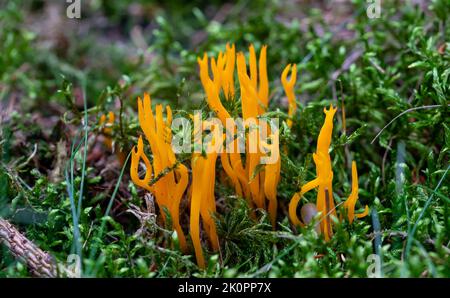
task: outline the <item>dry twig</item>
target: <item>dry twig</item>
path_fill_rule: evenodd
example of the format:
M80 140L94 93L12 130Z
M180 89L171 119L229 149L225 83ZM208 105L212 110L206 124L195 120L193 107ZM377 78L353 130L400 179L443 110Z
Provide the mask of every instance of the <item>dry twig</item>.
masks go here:
M0 219L0 243L4 243L13 256L17 258L26 264L34 276L39 277L57 277L58 275L57 265L54 259L47 253L43 251L23 235L13 226L7 221L1 218Z

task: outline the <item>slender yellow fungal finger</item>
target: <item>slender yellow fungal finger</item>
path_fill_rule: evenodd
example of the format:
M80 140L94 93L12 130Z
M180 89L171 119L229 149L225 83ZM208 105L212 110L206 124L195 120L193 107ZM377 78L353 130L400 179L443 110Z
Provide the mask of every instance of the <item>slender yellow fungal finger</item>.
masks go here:
M320 131L317 143L317 152L321 152L324 155L328 155L329 157L329 150L331 142L332 137L333 125L333 120L336 109L335 109L331 106L329 110L324 109L324 113L326 114L326 117L323 125Z
M224 107L220 101L219 95L218 91L214 85L214 83L208 78L209 79L205 79L205 83L204 88L206 93L206 97L208 104L213 111L217 114L217 116L223 124L225 124L227 118L231 118L229 113L228 112Z
M172 110L170 106L168 105L166 105L166 126L170 128L172 123Z
M211 68L213 75L213 82L216 89L218 92L220 89L220 87L222 82L220 66L218 66L214 57L212 58L211 59Z
M256 55L255 50L253 44L251 44L249 48L249 58L250 78L252 87L256 90L257 88L257 82L258 78L257 69Z
M179 222L179 213L180 203L184 193L187 187L189 178L188 177L188 171L186 167L181 163L176 171L179 175L179 179L175 189L174 200L172 207L172 215L174 226L177 232L180 243L181 250L185 253L187 252L187 248L186 239L183 231Z
M301 189L300 194L302 196L306 193L315 188L318 187L320 182L318 178L317 178L313 180L308 182L309 183L304 184Z
M235 93L234 84L234 72L236 55L235 54L235 48L234 44L230 47L227 43L226 52L226 63L225 70L226 84L225 95L227 99L234 97Z
M153 191L153 188L148 185L151 179L152 171L152 167L149 160L145 154L143 150L143 142L141 136L138 141L137 147L133 147L131 154L131 160L130 175L133 182L137 185L149 191ZM139 163L142 158L146 167L146 172L144 178L140 180L139 173Z
M291 73L291 77L289 83L287 80L287 75L289 71L290 69L291 71L291 64L289 64L285 69L282 74L282 84L289 102L288 110L288 114L290 118L294 118L292 117L296 114L297 107L294 88L296 81L297 72L297 68L296 64L293 65ZM292 120L293 119L288 119L287 123L290 128L292 125Z
M190 216L190 232L198 265L201 269L205 269L205 262L202 250L200 238L200 213L202 194L202 179L203 181L202 168L203 158L197 155L197 158L193 158L192 165L193 178L192 185L191 209Z
M208 170L207 172L209 180L208 190L206 199L207 199L209 215L209 236L213 250L218 252L219 247L219 243L217 234L216 229L216 225L214 220L212 216L216 212L215 199L214 189L215 183L215 166L217 157L217 153L211 153L209 157L208 164L207 163Z
M304 225L300 220L297 215L297 207L301 197L299 194L300 193L295 193L291 199L289 205L289 217L294 226L304 226Z
M267 47L265 44L261 49L259 63L259 85L258 94L261 101L264 106L265 110L267 108L269 100L269 86L267 72Z
M368 215L369 213L369 208L366 204L365 209L362 213L359 213L355 215L357 218L362 218Z
M350 224L353 222L355 214L354 211L356 203L358 199L358 189L359 191L358 184L358 178L357 169L355 161L353 161L352 164L352 191L348 198L344 203L344 207L346 210L348 219Z
M264 183L264 190L265 194L269 201L268 209L272 225L275 229L276 222L277 200L277 188L279 177L279 160L274 164L265 165L266 171Z

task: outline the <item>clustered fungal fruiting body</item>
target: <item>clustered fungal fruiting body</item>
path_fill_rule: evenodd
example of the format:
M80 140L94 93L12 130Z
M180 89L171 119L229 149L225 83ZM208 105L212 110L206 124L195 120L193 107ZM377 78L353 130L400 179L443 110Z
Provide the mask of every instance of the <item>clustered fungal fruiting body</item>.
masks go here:
M236 94L234 88L234 68L235 60L237 65L237 73L240 89L240 95L243 119L250 131L246 140L246 147L245 166L239 153L233 152L225 152L221 154L221 161L224 169L231 181L238 196L246 198L249 206L267 210L274 228L276 224L277 198L277 188L280 178L281 160L279 156L278 131L274 131L270 135L272 152L276 157L276 162L264 165L264 170L256 171L261 159L266 154L260 150L259 143L256 143L256 150L250 152L249 148L251 139L259 142L258 131L247 125L253 120L254 127L258 125L258 117L262 116L267 110L269 99L269 85L267 73L267 45L261 48L258 62L253 44L249 48L249 76L247 72L247 66L244 53L240 52L236 55L234 46L227 45L225 53L219 53L216 64L215 58L210 58L211 64L212 80L209 75L208 58L205 52L204 57L198 60L201 80L209 107L217 114L223 125L226 125L226 119L232 118L221 102L220 95L222 90L226 101L232 99ZM292 69L291 79L287 83L287 75L292 65L288 65L282 76L283 83L289 102L289 116L291 117L295 114L296 108L295 97L293 89L296 81L296 65ZM237 140L234 140L233 149L237 146ZM268 144L260 144L265 148Z
M200 227L204 230L214 251L219 250L219 241L213 216L216 211L216 203L214 191L216 176L216 161L219 156L224 170L238 196L246 199L249 206L264 209L268 211L273 228L276 228L277 202L277 187L280 180L281 160L279 149L279 131L269 129L270 144L260 139L257 133L245 120L254 119L257 123L260 116L267 112L269 101L269 87L266 62L267 46L261 48L258 64L253 44L249 48L249 74L244 53L235 53L235 47L227 44L225 53L220 53L217 58L208 59L206 54L198 60L201 81L205 92L208 105L224 126L231 120L235 131L234 121L221 101L221 93L226 101L236 99L237 93L235 87L235 68L237 71L242 117L249 134L245 141L246 150L244 161L238 149L238 139L234 138L222 151L212 150L212 147L222 146L227 136L221 133L215 134L201 153L193 153L191 160L191 184L188 190L189 176L187 167L177 161L171 145L172 134L171 130L172 114L170 107L166 105L166 116L164 121L162 105L157 105L155 115L152 110L150 96L146 93L143 100L138 97L138 106L139 122L152 153L152 163L144 151L144 141L141 135L131 153L131 178L136 185L145 189L153 194L160 209L170 215L173 228L177 233L182 251L188 252L186 238L180 224L180 204L183 196L190 197L190 235L199 267L206 268L201 244ZM289 216L293 224L303 226L311 221L315 212L320 212L321 216L320 231L328 242L333 233L330 216L336 216L332 187L333 174L329 152L333 127L333 119L336 109L324 110L326 117L318 139L317 149L313 156L316 167L317 177L304 185L298 193L294 194L289 205ZM281 76L281 81L289 103L287 124L290 128L297 109L294 89L297 75L297 66L288 64ZM354 210L358 195L358 180L355 161L352 165L352 191L344 206L351 224L355 216L359 218L368 214L368 206L362 214L355 214ZM316 205L308 203L302 211L303 222L297 217L296 210L301 197L313 188L318 188ZM269 154L260 148L271 148L270 154L276 154L275 163L260 164L260 159ZM249 150L251 138L257 139L256 150ZM139 164L146 168L144 178L139 177ZM202 124L213 128L215 123L206 121ZM166 214L162 212L163 222L167 221ZM212 78L209 73L209 63L211 68ZM286 79L290 72L290 80Z
M216 230L216 226L212 216L216 211L214 188L215 186L215 178L216 172L215 167L218 153L210 148L222 140L213 139L208 145L205 156L199 153L194 153L191 161L192 175L190 225L191 237L193 244L198 265L202 268L206 267L202 251L200 237L200 216L202 219L203 227L210 241L213 250L218 252L219 246L219 242Z
M297 226L303 226L304 224L297 216L297 206L302 196L314 188L318 188L316 205L317 211L321 213L320 230L327 242L333 234L332 226L333 222L331 218L332 216L336 217L336 210L333 198L332 184L333 174L331 160L329 152L333 128L333 119L337 109L331 107L327 110L325 107L324 112L326 114L325 121L319 133L317 144L317 150L313 155L313 159L316 166L316 173L317 177L313 180L303 185L300 192L294 194L289 205L289 215L293 224ZM356 202L358 198L358 181L356 164L353 160L352 165L352 193L344 204L350 224L352 223L355 215L354 210ZM365 211L360 214L355 214L359 218L366 216L369 210L365 205Z
M292 118L293 118L297 110L297 105L296 103L294 87L296 82L297 72L297 66L295 63L293 66L290 64L286 66L282 73L281 80L281 81L287 97L289 105L288 112L289 120L288 118L287 123L288 127L291 127L293 122L292 123ZM291 76L289 81L288 82L287 77L289 73L290 70L291 72Z
M167 221L164 211L167 211L171 218L173 227L177 233L182 251L187 252L186 238L179 222L179 211L180 203L188 185L188 171L186 166L177 162L176 158L171 146L172 135L171 131L172 113L170 106L166 106L166 120L163 119L163 105L157 105L155 114L153 113L150 96L146 93L143 100L138 97L138 107L139 123L150 146L153 157L152 164L144 151L144 145L142 137L139 137L137 147L132 149L130 174L134 183L150 192L154 195L157 204L162 212L163 221ZM142 158L146 171L143 180L139 176L139 163Z

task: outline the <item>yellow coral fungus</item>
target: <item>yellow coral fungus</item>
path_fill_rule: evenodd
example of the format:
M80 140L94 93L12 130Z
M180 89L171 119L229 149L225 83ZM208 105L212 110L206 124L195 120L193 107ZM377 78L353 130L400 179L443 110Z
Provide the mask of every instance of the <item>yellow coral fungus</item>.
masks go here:
M153 113L150 96L146 93L143 100L138 97L138 107L139 123L150 146L153 157L152 164L144 151L144 143L142 137L139 138L137 146L132 149L130 174L133 182L137 185L147 190L153 194L162 213L163 220L166 221L164 210L167 210L171 217L174 230L176 231L179 239L181 249L185 252L187 251L186 238L179 222L179 213L180 203L188 184L188 169L182 164L178 164L171 146L171 134L170 127L172 119L172 115L170 107L166 106L166 122L163 118L163 109L162 105L157 105L155 114ZM141 179L139 176L139 164L142 159L145 167L145 176Z
M358 199L358 177L356 165L355 161L353 161L352 164L352 191L350 195L343 205L346 210L348 219L350 224L353 222L355 215L357 218L361 218L367 216L369 212L369 208L366 204L365 209L362 213L356 214L355 213L354 208L355 210L355 205Z
M295 114L297 109L296 99L295 96L294 87L296 82L297 74L297 67L295 63L293 66L290 64L286 66L287 67L282 71L281 81L287 97L289 105L288 110L288 114L290 118L287 121L288 126L291 127L293 122L291 120ZM290 70L291 72L291 76L289 81L288 82L287 77L289 73Z
M260 149L259 131L251 126L257 127L259 122L258 118L266 112L269 102L269 85L267 71L267 46L262 46L258 60L254 46L250 44L249 51L249 73L247 73L247 66L244 53L240 52L235 55L235 47L227 45L225 54L219 53L218 57L210 59L211 69L213 80L209 75L209 68L208 57L205 52L203 58L197 58L200 69L200 78L206 94L206 98L209 106L217 115L224 126L229 119L234 124L234 120L230 118L230 115L221 103L219 94L223 90L226 100L235 95L234 86L234 63L236 62L237 75L239 84L242 115L245 125L249 130L245 145L246 150L245 165L244 167L240 154L235 152L221 152L221 160L224 170L230 179L238 196L245 197L251 208L254 204L259 208L267 209L274 227L276 222L277 198L277 188L280 177L280 164L277 140L276 155L278 159L273 163L261 165L260 160L267 154ZM288 87L286 91L292 103L289 108L289 114L292 119L296 109L294 91L296 68L293 66L290 83L285 82ZM279 134L269 130L269 135L278 139ZM236 139L231 145L233 149L237 148L238 144ZM258 170L257 166L263 166L263 170ZM268 207L265 200L269 202Z
M318 139L316 153L313 154L313 159L316 166L316 178L302 186L300 192L294 194L289 205L289 216L293 224L303 226L302 222L297 215L297 207L300 200L303 195L314 188L318 188L316 205L317 211L321 213L320 229L326 241L330 240L333 234L333 228L332 230L333 221L331 217L336 217L336 213L332 187L333 175L331 160L329 153L333 128L333 120L336 110L331 105L328 110L324 109L326 116L324 123L320 131ZM344 203L344 207L348 210L349 221L352 222L354 215L354 206L357 200L358 186L358 181L355 161L352 164L352 174L353 178L352 185L352 192L348 200ZM366 211L358 216L362 217L368 214L368 208L366 205Z
M281 160L279 156L278 131L270 138L275 142L270 146L274 146L273 147L270 154L278 155L278 157L275 157L277 161L274 163L267 164L265 167L264 186L264 193L267 198L269 202L268 207L268 211L273 228L276 224L277 205L278 207L277 196L277 187L280 180Z
M262 114L262 109L257 92L257 71L255 54L252 45L250 48L250 78L247 73L244 54L239 52L237 59L238 76L240 85L241 95L242 114L245 121L252 120L254 127L259 123L257 117ZM258 208L266 209L266 204L264 194L264 183L263 172L255 173L256 168L260 162L262 154L259 149L259 138L257 130L249 124L249 133L246 144L247 151L246 158L246 169L249 180L250 191L253 201ZM249 148L251 141L255 146L255 148Z
M216 251L220 248L215 223L212 216L216 211L214 190L215 180L215 166L217 158L217 151L211 148L222 141L214 138L208 145L205 156L199 153L193 155L191 164L192 168L192 193L191 202L190 225L190 229L191 237L194 247L197 263L200 268L205 268L205 262L201 246L200 233L200 217L201 217L204 229L211 243L213 250Z
M211 109L215 111L222 124L226 124L227 119L231 119L234 126L234 123L230 115L220 101L218 84L213 82L209 76L208 59L206 52L202 59L198 58L198 62L200 69L200 78L206 93L206 99ZM245 174L244 168L239 153L235 151L235 152L221 155L221 162L227 174L235 182L234 186L237 193L242 194L247 198L249 193L248 186L248 179ZM227 52L226 64L228 67L226 73L228 87L230 91L230 95L234 93L234 83L232 70L234 71L234 44L232 47L228 47ZM237 140L234 140L231 145L233 148L237 148ZM215 78L218 78L219 74L215 74L213 69L213 74Z

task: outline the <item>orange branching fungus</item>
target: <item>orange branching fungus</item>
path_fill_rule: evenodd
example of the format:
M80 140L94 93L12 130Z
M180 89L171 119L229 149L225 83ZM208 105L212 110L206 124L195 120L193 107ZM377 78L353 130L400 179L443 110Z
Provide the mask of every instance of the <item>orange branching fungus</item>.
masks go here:
M271 135L271 140L274 142L270 145L264 144L264 147L274 147L269 151L276 156L277 162L268 164L265 166L264 185L264 193L269 202L268 207L268 211L273 228L276 224L277 205L278 207L277 196L277 187L280 180L281 163L281 159L279 155L279 146L278 142L279 138L278 134L278 130L275 134Z
M153 157L152 163L146 155L144 151L144 141L140 136L138 143L132 150L130 174L133 182L140 187L145 189L153 194L159 207L162 212L164 223L167 219L163 210L167 210L171 217L173 228L177 233L182 251L186 252L187 248L185 236L179 222L179 213L180 203L188 184L188 170L183 164L177 163L176 158L171 146L171 141L172 137L170 128L172 120L172 113L170 107L166 105L166 120L163 119L163 105L157 105L154 114L151 105L151 100L149 94L144 94L144 99L138 98L138 109L139 123L150 146ZM145 168L145 176L141 179L139 175L139 166L141 159Z
M192 158L191 162L192 172L192 185L190 223L190 231L196 257L197 263L200 268L205 268L205 262L201 246L200 233L200 217L201 217L204 229L211 243L212 249L216 252L219 248L219 242L216 230L216 226L212 216L216 211L214 188L216 175L215 166L218 154L212 147L220 145L223 140L213 138L211 142L207 144L206 154L195 153Z
M282 73L281 80L281 81L287 97L288 99L289 106L288 110L288 114L290 118L287 121L288 126L291 127L293 122L292 123L292 119L296 112L297 108L296 100L295 96L294 87L296 82L297 74L297 67L295 63L293 66L290 64L286 66ZM287 77L289 73L290 70L291 72L291 76L289 81L288 82Z
M234 85L234 70L236 62L242 111L242 116L246 126L249 130L246 140L246 154L244 167L240 154L236 152L239 140L235 139L231 146L235 151L221 153L221 160L224 170L231 181L238 196L246 198L250 207L254 206L268 210L272 224L275 228L277 204L277 188L280 177L280 165L278 137L278 132L271 133L269 128L269 133L273 143L276 138L276 149L272 142L272 153L277 157L276 162L264 165L263 170L258 171L257 168L262 157L266 156L266 153L261 151L259 145L267 146L259 141L259 132L255 128L259 122L258 117L266 112L269 102L269 85L267 71L267 46L262 46L258 60L253 44L249 48L249 75L248 73L244 53L240 52L236 54L234 45L230 46L227 44L225 53L220 52L217 59L210 58L212 80L209 74L209 61L206 52L202 58L197 58L200 69L200 78L206 94L206 99L210 108L216 113L222 124L226 125L227 119L235 124L229 113L222 104L220 98L221 91L224 93L226 100L236 96ZM289 111L290 116L294 115L296 107L293 88L296 80L296 65L292 69L291 80L286 82L286 90L290 102ZM283 73L287 78L287 70ZM267 209L266 199L269 203ZM250 144L254 148L249 148Z
M309 191L317 187L318 190L316 205L317 211L321 213L320 227L321 233L323 233L326 241L330 240L333 234L332 226L333 222L331 217L336 217L335 203L334 203L332 187L333 174L330 155L329 155L333 126L333 120L336 110L331 105L328 110L324 108L324 113L326 114L325 121L320 131L318 138L316 153L313 154L313 159L316 166L316 178L302 186L300 192L294 194L289 205L289 217L294 225L304 226L303 222L297 217L297 206L302 196ZM354 209L358 196L358 180L356 168L356 163L352 161L352 191L344 206L347 211L349 221L352 223L354 216ZM368 213L368 208L366 205L364 213L355 215L359 218L366 216Z
M240 85L241 97L242 113L244 121L252 119L254 127L250 127L252 123L248 123L249 133L246 142L246 173L249 180L250 193L254 204L259 208L266 209L264 189L264 177L265 173L261 171L256 174L256 168L260 162L260 158L263 156L259 149L259 139L258 132L255 128L258 123L257 117L263 113L267 106L263 99L258 95L262 89L268 87L268 85L261 84L258 87L256 57L253 46L250 46L250 77L248 76L246 67L245 58L243 53L238 53L237 58L237 62L238 76ZM252 140L254 148L249 147Z
M227 50L224 56L220 53L219 56L225 65L226 75L222 75L222 74L217 67L212 67L215 84L211 79L209 75L208 58L205 52L203 59L198 58L198 63L200 67L200 78L206 94L206 99L210 108L214 111L222 123L222 124L226 125L226 120L229 119L235 124L233 120L228 112L221 103L219 95L221 90L226 91L223 86L229 86L228 97L234 96L234 74L235 54L234 45L230 47L227 44ZM246 198L249 199L248 177L246 176L240 155L235 149L233 153L221 153L221 161L225 171L232 181L234 185L237 194ZM220 77L226 77L228 84L217 83ZM234 140L231 145L236 149L238 145L238 141Z
M356 165L355 161L353 161L352 164L352 191L350 195L343 205L346 210L348 219L350 224L353 222L355 215L357 218L361 218L367 216L369 212L369 208L366 204L365 209L362 213L356 214L355 213L354 208L355 210L355 205L358 199L358 177Z

